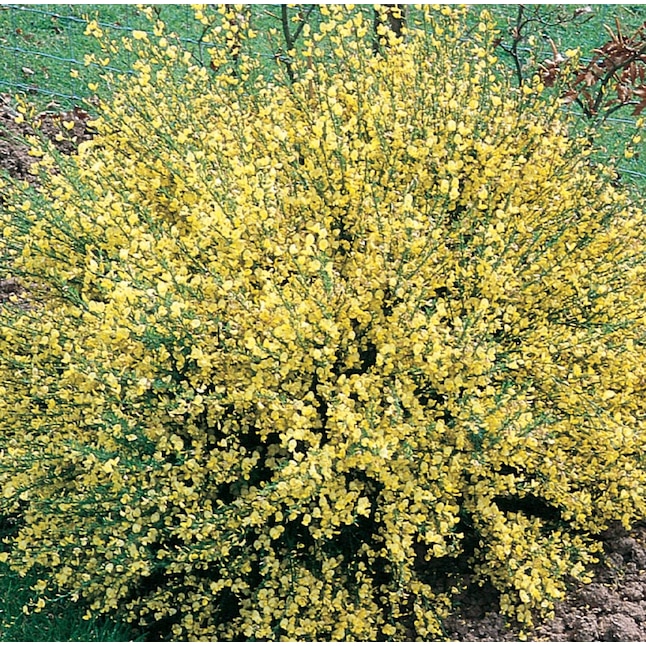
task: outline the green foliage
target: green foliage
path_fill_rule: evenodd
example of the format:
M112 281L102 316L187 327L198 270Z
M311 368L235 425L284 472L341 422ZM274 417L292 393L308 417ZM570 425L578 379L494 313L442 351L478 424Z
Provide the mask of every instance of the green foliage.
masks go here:
M65 592L88 603L88 615L110 613L146 627L150 634L185 639L381 640L439 636L467 562L477 580L490 580L501 592L501 609L525 623L563 595L568 577L583 578L597 546L591 536L618 519L628 526L646 512L643 400L645 379L645 209L611 185L612 173L589 163L586 144L570 135L555 103L542 101L538 80L516 92L495 72L492 22L484 13L475 32L465 40L462 10L427 8L401 44L383 27L384 55L372 55L372 21L348 9L324 6L318 30L304 29L286 78L265 79L253 54L253 34L224 9L213 30L212 68L195 65L157 20L151 36L139 31L121 45L136 57L134 78L110 81L94 137L71 160L54 160L51 150L37 150L40 188L7 187L1 259L23 282L25 293L0 309L0 486L3 514L18 523L0 555L18 572L45 571L35 590L45 599Z
M76 607L63 598L44 608L37 606L38 594L29 588L38 583L38 576L34 573L23 580L5 564L0 564L0 573L0 639L4 642L34 642L95 641L99 642L132 641L134 636L130 626L117 624L104 617L90 621L84 620Z
M0 7L0 92L20 90L30 93L32 100L44 107L52 99L67 107L74 106L73 96L91 96L87 91L87 82L100 80L98 66L85 69L84 58L86 54L100 54L102 50L97 42L84 33L88 20L98 20L103 26L110 24L116 33L127 33L132 29L146 29L149 25L143 10L135 5L99 5L74 4L70 5L16 5ZM192 48L199 54L198 42L203 29L193 18L191 7L183 5L166 5L157 7L161 17L185 38ZM122 51L111 60L111 66L126 71L133 61L127 51ZM80 73L83 77L84 83L79 78Z

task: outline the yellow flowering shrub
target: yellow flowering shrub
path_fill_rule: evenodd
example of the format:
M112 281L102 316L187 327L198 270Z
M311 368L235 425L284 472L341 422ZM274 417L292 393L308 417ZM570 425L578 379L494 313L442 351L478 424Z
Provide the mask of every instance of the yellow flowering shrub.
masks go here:
M266 74L251 53L253 34L236 32L237 51L230 49L232 22L225 12L213 24L212 66L197 66L160 23L120 44L135 54L134 76L109 81L110 96L101 103L96 136L67 161L37 150L39 187L5 186L0 257L6 271L20 278L28 296L0 306L0 510L10 531L0 555L21 573L39 567L43 599L62 593L86 601L89 613L118 613L161 637L196 640L379 640L440 637L467 563L477 581L490 581L501 593L501 610L525 623L563 596L567 580L584 578L597 546L593 536L616 520L627 526L646 514L643 399L646 380L646 222L644 208L612 185L604 170L588 163L585 145L571 136L557 104L540 100L540 88L511 91L486 45L494 34L486 14L467 40L461 10L424 7L405 39L373 55L370 19L350 8L322 7L322 21L291 54L294 80Z

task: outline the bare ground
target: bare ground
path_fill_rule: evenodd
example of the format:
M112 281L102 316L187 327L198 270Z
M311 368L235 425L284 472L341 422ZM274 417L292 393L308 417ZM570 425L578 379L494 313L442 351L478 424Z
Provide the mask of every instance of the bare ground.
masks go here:
M565 600L557 604L553 619L540 622L531 630L526 630L527 638L532 641L640 642L646 640L646 523L635 526L629 533L620 526L611 528L602 535L604 552L594 569L595 575L592 583L574 587ZM521 627L505 619L497 610L497 596L493 590L474 587L463 595L459 612L446 623L447 639L453 641L518 641Z

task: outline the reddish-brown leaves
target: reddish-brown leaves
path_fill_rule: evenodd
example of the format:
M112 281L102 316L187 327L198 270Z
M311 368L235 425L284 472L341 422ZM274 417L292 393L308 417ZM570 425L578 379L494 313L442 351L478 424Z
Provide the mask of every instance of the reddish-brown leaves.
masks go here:
M575 102L580 105L587 117L593 118L599 115L608 114L624 106L633 106L633 115L639 115L646 107L646 22L630 36L622 34L620 22L616 19L616 33L606 26L610 39L601 47L592 51L594 55L591 61L577 70L574 77L567 85L563 97L567 103ZM552 59L545 60L541 66L540 71L544 84L549 87L553 86L561 72L561 64L565 59L557 50L554 43L550 41L554 54Z

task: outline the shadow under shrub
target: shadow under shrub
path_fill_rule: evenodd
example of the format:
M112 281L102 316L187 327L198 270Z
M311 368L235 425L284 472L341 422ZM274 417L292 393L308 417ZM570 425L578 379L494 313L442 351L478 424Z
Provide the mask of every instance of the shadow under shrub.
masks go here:
M393 41L384 56L372 56L371 27L360 12L322 7L324 21L293 56L294 81L265 77L253 55L253 33L236 34L241 50L228 62L226 14L214 37L212 70L194 66L157 22L149 36L135 32L135 76L111 82L115 92L102 103L96 137L53 172L53 151L40 151L40 188L6 187L2 255L5 265L30 288L29 304L6 302L0 311L0 481L3 515L22 519L0 555L21 573L41 566L51 577L36 584L44 599L67 591L88 604L88 614L116 613L167 639L372 640L440 637L467 563L474 577L499 589L503 611L525 623L563 595L568 578L583 578L596 550L593 536L618 519L627 526L644 515L644 211L587 162L585 143L572 138L557 105L540 101L536 87L517 94L502 79L486 44L495 35L484 13L478 31L464 39L460 10L426 8L402 44ZM436 563L455 585L437 585L431 576Z

